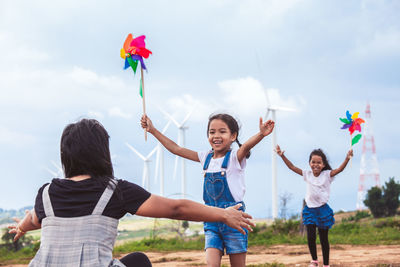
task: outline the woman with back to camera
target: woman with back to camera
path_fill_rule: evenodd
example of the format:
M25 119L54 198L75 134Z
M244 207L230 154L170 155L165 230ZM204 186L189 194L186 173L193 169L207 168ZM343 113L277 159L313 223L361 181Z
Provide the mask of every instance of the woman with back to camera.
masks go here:
M16 234L14 240L18 239L28 231L42 228L40 248L28 266L151 266L149 259L142 253L132 253L118 260L112 258L112 252L117 234L117 228L119 219L128 213L149 217L197 221L223 222L244 233L243 227L249 230L255 225L249 220L252 216L237 210L239 205L224 209L203 205L189 200L179 199L170 199L152 194L135 184L124 180L115 179L109 149L109 136L106 130L96 119L83 119L75 123L70 124L65 127L62 135L60 148L62 165L64 170L66 179L56 178L42 186L39 190L36 199L34 209L27 211L25 217L21 220L16 219L17 224L9 226L10 232Z

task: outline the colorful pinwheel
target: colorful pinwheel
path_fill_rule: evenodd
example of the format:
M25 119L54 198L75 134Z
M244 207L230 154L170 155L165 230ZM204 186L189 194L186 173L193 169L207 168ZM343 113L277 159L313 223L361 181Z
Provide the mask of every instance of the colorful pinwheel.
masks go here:
M140 96L142 97L143 110L143 114L146 114L145 101L144 81L143 76L143 69L147 70L142 57L147 58L153 53L145 47L145 40L144 42L145 37L144 35L134 38L133 38L132 34L128 34L128 35L124 43L123 47L120 51L121 58L125 59L124 69L131 67L135 75L136 74L137 66L140 60L141 70L140 92ZM145 140L147 140L147 134L146 129L144 132L145 136Z
M133 39L133 38L132 34L128 34L128 35L120 52L120 54L121 58L125 59L125 64L124 69L126 69L130 66L134 72L135 73L136 73L137 65L139 60L141 64L141 68L146 70L146 67L144 63L143 58L148 58L150 54L152 54L151 50L146 49L144 40L145 36L144 35L137 37Z
M354 113L353 115L348 111L346 111L346 118L338 118L345 124L340 128L343 129L348 129L351 137L355 131L358 131L359 133L351 139L351 146L357 143L361 138L362 137L361 132L361 124L366 122L362 118L358 118L359 112Z

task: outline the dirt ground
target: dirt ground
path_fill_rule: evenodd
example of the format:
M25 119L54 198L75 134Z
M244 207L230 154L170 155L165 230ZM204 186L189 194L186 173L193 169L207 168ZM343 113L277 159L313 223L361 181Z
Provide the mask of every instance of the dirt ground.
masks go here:
M364 245L360 246L344 245L331 245L330 267L362 267L366 266L370 267L375 266L384 267L400 267L400 245L388 245L372 246ZM253 265L270 263L281 263L290 266L303 267L308 266L310 259L308 249L306 245L277 245L266 248L264 247L250 247L246 261L247 265ZM203 251L183 251L179 252L162 253L160 252L146 252L154 267L169 266L206 266L205 261L205 255ZM230 266L228 256L223 256L222 263L226 266ZM318 246L318 257L321 263L322 258L320 246ZM7 265L10 267L25 267L28 265Z
M382 267L385 266L400 267L400 245L361 246L343 245L331 245L330 267L347 267L378 266ZM299 267L308 266L310 259L307 245L276 245L268 248L262 247L250 247L246 261L246 265L253 265L270 263L282 263L286 266L294 266ZM166 253L150 252L146 253L155 267L168 266L206 266L205 261L205 254L201 251L191 251L189 252L178 252ZM223 255L222 263L229 267L229 257ZM320 247L318 245L318 256L321 265L322 257Z
M360 267L364 266L395 267L400 267L400 245L391 245L371 246L365 245L361 246L343 245L331 245L330 267ZM307 266L310 260L310 256L306 245L279 245L266 248L264 247L251 247L248 252L246 261L247 265L252 265L271 263L282 263L286 266L290 266L303 267ZM160 252L146 252L154 267L169 266L206 266L205 261L205 255L203 251L179 251L170 253ZM225 266L229 266L229 257L223 255L222 262ZM318 248L318 257L321 263L322 258L320 245ZM17 267L25 267L28 265L7 265Z

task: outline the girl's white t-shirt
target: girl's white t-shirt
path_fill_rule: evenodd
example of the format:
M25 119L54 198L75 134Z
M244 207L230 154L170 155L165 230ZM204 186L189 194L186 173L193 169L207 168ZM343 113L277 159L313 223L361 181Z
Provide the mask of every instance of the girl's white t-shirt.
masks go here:
M311 170L303 170L303 177L307 184L306 196L305 200L308 207L313 208L319 207L327 203L329 199L330 193L330 186L332 181L334 177L330 177L331 170L322 171L318 177L315 177Z
M233 149L231 152L230 157L226 171L226 176L229 189L233 197L236 202L243 201L244 196L246 188L245 187L245 174L244 172L246 164L246 157L239 163L237 156L237 149ZM212 158L208 167L207 172L220 172L224 157L216 158L217 159ZM201 151L197 153L201 164L202 170L207 156L211 151Z

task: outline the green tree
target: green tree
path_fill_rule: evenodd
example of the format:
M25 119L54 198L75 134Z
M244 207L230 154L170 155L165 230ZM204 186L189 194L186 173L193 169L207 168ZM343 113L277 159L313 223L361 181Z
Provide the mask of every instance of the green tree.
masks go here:
M385 186L383 190L384 191L384 195L383 196L386 207L388 217L389 216L394 216L400 204L399 198L400 192L400 184L395 181L393 176L391 177L388 182L385 183Z
M372 187L372 188L368 190L364 203L370 210L372 214L375 218L384 217L385 215L385 204L382 193L382 189L378 187Z
M386 182L382 189L378 187L372 187L367 193L366 199L364 200L364 204L369 208L373 216L376 218L395 215L398 208L400 204L399 198L400 194L400 184L394 180L394 177L390 177L388 182Z

